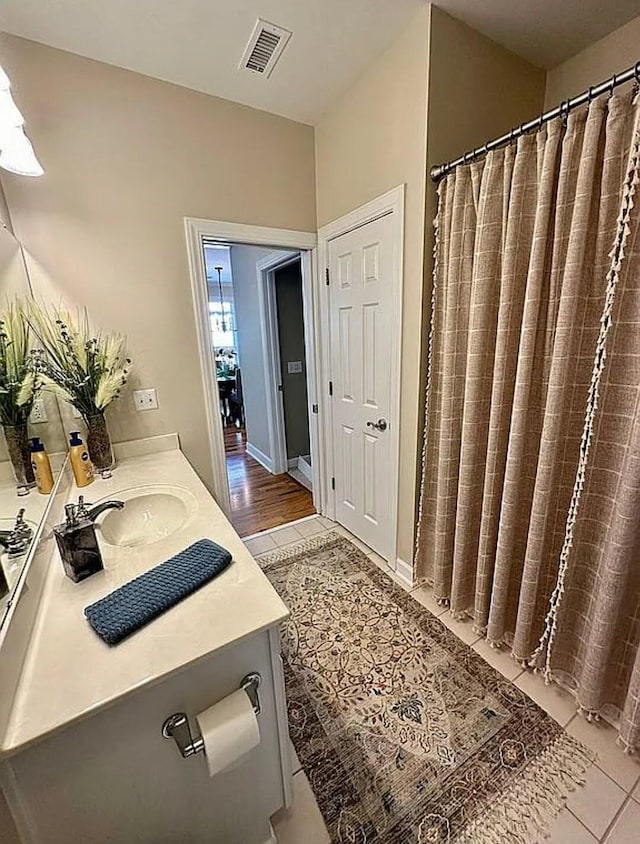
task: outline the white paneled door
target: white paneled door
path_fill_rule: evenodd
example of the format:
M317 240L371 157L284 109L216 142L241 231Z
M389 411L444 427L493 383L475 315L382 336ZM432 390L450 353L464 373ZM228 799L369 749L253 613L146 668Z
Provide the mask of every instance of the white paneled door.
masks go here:
M393 339L398 336L392 321L400 318L399 283L394 276L396 264L393 214L388 214L329 241L328 248L330 286L332 409L336 520L388 560L395 538L390 535L395 528L393 521L397 454L390 431L399 423L394 414L396 405L392 393L394 366L397 376L400 364L398 351Z

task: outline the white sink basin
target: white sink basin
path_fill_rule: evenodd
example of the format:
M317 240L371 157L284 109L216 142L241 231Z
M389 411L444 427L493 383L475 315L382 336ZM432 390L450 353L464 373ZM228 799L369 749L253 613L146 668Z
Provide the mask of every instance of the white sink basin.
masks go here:
M104 500L116 499L126 502L123 510L109 510L99 517L96 523L104 541L109 545L123 547L135 547L154 543L161 540L186 526L194 517L198 509L198 504L194 495L186 489L169 485L155 485L138 487L124 490Z

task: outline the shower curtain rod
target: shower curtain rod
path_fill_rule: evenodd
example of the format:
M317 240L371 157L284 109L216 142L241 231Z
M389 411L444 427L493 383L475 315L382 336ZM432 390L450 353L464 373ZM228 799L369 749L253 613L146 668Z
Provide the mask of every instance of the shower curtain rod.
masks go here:
M615 74L610 78L596 86L592 86L579 95L564 101L558 106L544 113L538 117L513 129L509 132L475 149L452 161L431 168L430 176L433 181L437 182L461 164L467 164L490 151L509 143L533 129L540 129L543 124L559 116L566 117L570 111L587 103L596 97L608 91L612 93L615 88L628 82L634 80L640 85L640 61L620 74Z

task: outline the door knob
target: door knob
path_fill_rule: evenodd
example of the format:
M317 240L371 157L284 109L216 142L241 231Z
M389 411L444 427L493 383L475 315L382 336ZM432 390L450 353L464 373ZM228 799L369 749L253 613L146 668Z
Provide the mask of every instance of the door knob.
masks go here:
M367 421L366 424L367 427L375 429L382 432L386 430L388 426L387 422L384 418L380 418L377 422Z

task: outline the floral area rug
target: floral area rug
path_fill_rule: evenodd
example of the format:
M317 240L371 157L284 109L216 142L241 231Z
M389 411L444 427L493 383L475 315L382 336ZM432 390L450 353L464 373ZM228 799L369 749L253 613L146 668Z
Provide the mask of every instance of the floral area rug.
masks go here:
M265 556L259 562L292 614L283 626L283 652L291 738L312 787L333 842L347 844L530 844L545 832L569 794L581 782L592 760L590 753L512 683L506 680L411 596L396 586L356 547L338 533L330 533Z

